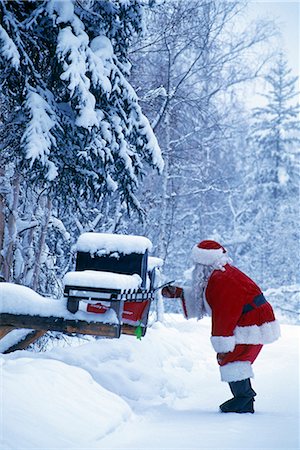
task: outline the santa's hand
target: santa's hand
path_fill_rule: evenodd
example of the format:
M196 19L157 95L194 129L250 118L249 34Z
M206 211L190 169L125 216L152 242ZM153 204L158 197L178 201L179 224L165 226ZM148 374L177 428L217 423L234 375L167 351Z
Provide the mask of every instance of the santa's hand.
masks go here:
M226 356L227 356L228 353L217 353L217 360L219 364L221 364Z
M172 298L181 298L183 294L183 289L179 287L175 286L167 286L162 289L162 293L163 297Z

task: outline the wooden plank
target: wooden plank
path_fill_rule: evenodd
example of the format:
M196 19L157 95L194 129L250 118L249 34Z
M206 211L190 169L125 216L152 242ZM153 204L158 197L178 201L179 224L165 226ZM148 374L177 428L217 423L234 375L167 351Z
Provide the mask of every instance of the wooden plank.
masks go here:
M42 330L36 331L36 330L29 333L22 339L17 343L12 346L2 353L6 354L17 350L22 350L26 349L29 345L33 343L45 334L47 333L47 330Z
M1 339L14 329L14 327L10 326L2 326L1 324L0 329L0 339Z
M134 336L137 326L133 325L125 324L123 324L121 328L121 332L122 334ZM147 328L146 327L142 327L142 336L145 336Z
M72 320L59 317L47 317L24 315L19 315L4 313L0 315L1 324L17 328L27 328L37 330L41 330L57 331L65 333L72 333L105 336L111 338L120 338L121 326L117 324L109 324L98 322L89 322L81 320Z

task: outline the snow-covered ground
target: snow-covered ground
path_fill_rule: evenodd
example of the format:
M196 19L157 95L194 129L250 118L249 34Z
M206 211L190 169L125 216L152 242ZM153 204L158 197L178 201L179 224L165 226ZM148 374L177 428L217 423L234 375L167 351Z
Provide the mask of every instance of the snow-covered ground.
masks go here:
M230 397L228 385L220 381L214 352L210 343L210 320L206 318L198 322L191 320L187 321L178 315L166 315L165 323L155 323L141 341L131 336L123 336L118 340L68 338L42 353L23 351L1 356L1 450L44 449L132 449L299 449L299 326L282 324L282 338L274 344L265 346L254 366L255 378L252 385L258 394L255 404L256 411L254 415L223 414L218 411L218 405Z

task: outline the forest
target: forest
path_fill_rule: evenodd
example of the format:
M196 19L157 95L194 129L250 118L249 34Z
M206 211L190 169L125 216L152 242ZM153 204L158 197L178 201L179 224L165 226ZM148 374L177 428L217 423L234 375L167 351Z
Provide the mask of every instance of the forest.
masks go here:
M181 279L185 270L189 268L191 248L202 239L217 239L227 248L235 264L250 274L264 289L284 287L293 294L299 290L299 112L297 80L280 45L280 35L275 22L264 19L251 21L247 13L248 1L192 0L70 0L16 1L0 0L0 275L2 281L24 285L43 295L62 296L62 278L74 265L74 245L80 234L88 231L144 235L154 243L154 255L164 259L164 274L167 279Z

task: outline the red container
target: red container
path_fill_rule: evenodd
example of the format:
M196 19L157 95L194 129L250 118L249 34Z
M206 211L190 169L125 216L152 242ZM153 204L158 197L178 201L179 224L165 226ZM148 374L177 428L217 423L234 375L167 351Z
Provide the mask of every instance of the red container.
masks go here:
M141 302L129 302L131 301L124 302L124 307L122 317L123 319L135 322L142 320L143 314L145 309L148 305L149 300L145 300ZM110 309L110 305L105 305L100 302L91 304L87 304L87 312L99 314L103 314Z
M131 302L129 301L124 303L124 307L122 317L124 319L129 320L134 322L142 320L142 317L145 309L148 305L149 300L144 300L146 301L138 302Z

